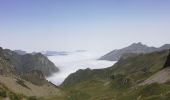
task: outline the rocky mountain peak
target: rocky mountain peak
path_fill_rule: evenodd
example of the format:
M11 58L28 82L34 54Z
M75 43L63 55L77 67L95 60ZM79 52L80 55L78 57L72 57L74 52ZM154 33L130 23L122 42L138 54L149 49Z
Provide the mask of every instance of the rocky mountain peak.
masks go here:
M148 46L143 44L140 42L136 43L134 43L127 47L137 47L135 48L140 47L148 47Z

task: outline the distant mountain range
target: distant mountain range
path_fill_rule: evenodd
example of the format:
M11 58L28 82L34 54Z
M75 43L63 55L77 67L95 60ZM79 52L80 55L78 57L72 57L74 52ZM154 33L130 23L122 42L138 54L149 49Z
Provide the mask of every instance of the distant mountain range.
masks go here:
M28 53L32 55L38 54L36 53L40 53L44 55L45 56L63 56L68 55L74 53L86 52L86 50L77 50L73 52L61 51L44 51L36 52ZM27 52L22 50L15 50L13 51L20 55L23 55L28 54Z
M46 56L51 56L64 55L68 55L69 53L70 52L62 51L42 51L41 53Z
M134 43L127 47L121 49L117 49L112 51L105 55L100 58L100 60L106 60L113 61L117 61L123 56L129 54L135 54L146 53L150 53L155 51L159 51L167 49L170 49L170 44L166 44L158 48L154 47L150 47L139 42L140 43Z
M33 52L28 54L34 55L38 53L40 53L44 55L45 56L50 56L63 55L67 55L71 52L61 51L43 51L39 52ZM19 54L19 55L23 55L27 54L27 52L22 50L15 50L13 51Z

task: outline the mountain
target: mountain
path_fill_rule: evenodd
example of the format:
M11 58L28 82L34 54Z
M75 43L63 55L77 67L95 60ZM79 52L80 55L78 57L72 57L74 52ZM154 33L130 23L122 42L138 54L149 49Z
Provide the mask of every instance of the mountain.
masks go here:
M3 52L7 60L8 59L16 69L18 73L23 74L21 73L26 73L33 70L38 70L42 72L45 76L49 76L58 71L60 70L46 57L40 53L37 53L33 55L32 54L28 54L20 55L17 53L8 49L4 49Z
M74 52L86 52L88 50L77 50Z
M13 51L20 55L24 55L28 53L25 51L19 50L15 50Z
M170 44L166 44L158 48L154 47L148 47L148 46L143 44L139 42L140 43L134 43L127 47L121 49L115 50L114 50L105 55L100 58L100 60L104 60L117 61L124 55L133 53L137 54L144 53L150 53L155 51L159 51L167 49L170 49Z
M168 50L163 50L165 51L156 52L145 54L138 54L131 56L125 58L123 57L115 64L112 66L108 68L102 69L96 69L92 70L88 68L88 69L83 70L79 70L76 72L68 76L63 83L62 86L71 86L75 84L83 81L92 79L97 77L98 78L106 79L113 75L118 74L125 75L129 75L133 76L134 73L134 77L137 74L146 74L147 72L151 74L163 68L164 65L169 52Z
M27 54L23 56L22 56L21 60L22 58L21 63L22 61L21 66L22 67L17 67L18 70L22 70L20 71L24 73L26 72L34 70L38 70L42 72L45 76L49 76L56 72L60 71L59 70L50 60L47 60L49 59L40 53L38 53L34 55L28 54Z
M41 54L31 55L30 54L20 55L15 52L8 49L4 49L0 48L0 100L37 100L37 98L45 98L49 96L58 96L63 95L63 94L62 90L52 84L45 79L45 76L48 75L52 74L55 70L58 71L54 65L54 64L49 61L46 57Z
M68 55L69 53L70 52L62 51L42 51L41 53L46 56L50 56L63 55Z
M15 68L11 63L4 53L4 51L0 46L0 75L4 75L8 74L9 75L16 74L16 72Z
M167 49L170 49L170 44L165 44L159 48L157 48L158 50L159 51Z
M125 57L121 57L119 61L114 65L108 68L102 69L96 69L92 70L90 69L80 70L74 73L73 73L67 77L61 86L65 89L70 91L68 95L66 100L120 100L169 100L170 94L170 69L169 64L170 58L170 51L168 50L164 50L162 51L158 51L150 53L140 54L129 55Z
M100 69L81 69L69 75L61 85L62 86L56 86L45 79L45 75L40 66L44 67L51 64L46 63L46 57L40 53L32 55L30 54L20 55L10 50L0 48L0 100L169 100L170 94L170 50L166 50L156 51L148 53L132 53L126 54L121 57L116 64L108 68ZM168 46L163 46L164 48Z

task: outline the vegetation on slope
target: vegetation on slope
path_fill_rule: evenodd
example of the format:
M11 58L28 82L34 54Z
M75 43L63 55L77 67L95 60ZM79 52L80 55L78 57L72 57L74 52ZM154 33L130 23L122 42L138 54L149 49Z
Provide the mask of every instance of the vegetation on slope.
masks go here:
M75 73L71 74L64 82L62 85L66 90L66 91L70 91L65 99L66 100L80 100L80 98L87 100L167 100L170 95L170 84L168 83L161 83L163 84L156 83L148 84L139 86L138 84L142 82L151 76L159 71L163 68L168 56L169 52L168 50L164 50L164 51L150 53L148 54L141 54L123 57L119 60L116 64L109 68L94 70L87 69L83 70L80 70Z
M65 80L61 86L66 87L71 87L71 86L81 82L95 78L98 78L106 80L111 78L109 77L114 77L114 75L123 75L127 76L131 78L136 82L138 81L138 82L143 80L150 76L156 72L162 69L164 65L166 60L169 53L168 49L163 51L150 53L148 54L142 54L130 56L125 58L123 57L114 65L111 67L103 69L98 69L92 70L90 69L80 70L68 76Z
M54 64L47 59L47 58L40 54L31 55L27 54L23 55L19 55L11 50L5 49L0 48L0 86L4 88L0 88L0 96L1 94L0 100L2 99L17 100L22 100L25 98L29 100L34 100L36 99L35 96L38 98L42 97L51 96L56 96L63 95L63 94L62 90L51 84L45 79L45 75L47 76L58 70L54 65Z

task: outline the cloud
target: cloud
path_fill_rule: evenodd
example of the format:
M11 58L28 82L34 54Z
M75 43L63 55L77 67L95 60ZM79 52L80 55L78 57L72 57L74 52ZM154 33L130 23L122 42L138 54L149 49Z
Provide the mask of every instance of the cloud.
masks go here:
M87 69L85 68L97 69L104 68L112 66L115 62L111 61L98 60L94 59L96 58L96 55L94 53L86 52L76 52L69 55L63 56L50 56L49 59L56 64L56 65L60 70L59 72L52 75L52 76L47 78L47 80L48 80L57 85L60 85L69 74L73 73L79 69Z

